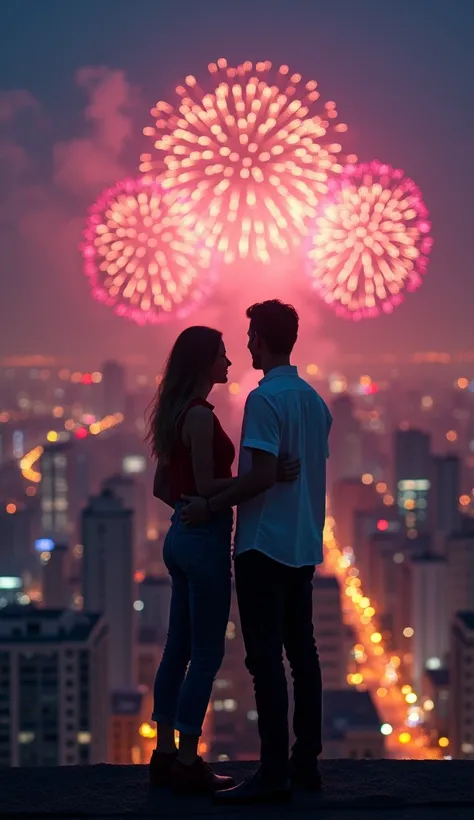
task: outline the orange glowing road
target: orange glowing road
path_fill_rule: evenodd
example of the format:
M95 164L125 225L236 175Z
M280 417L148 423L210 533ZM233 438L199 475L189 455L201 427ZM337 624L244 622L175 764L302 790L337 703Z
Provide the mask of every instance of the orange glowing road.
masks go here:
M348 682L371 692L382 720L387 754L393 758L414 758L421 759L442 757L442 750L432 748L422 725L424 714L423 706L418 702L418 697L409 684L401 680L399 657L385 648L382 636L375 623L376 612L369 598L364 594L358 570L353 560L353 554L347 550L342 552L336 540L334 532L335 522L333 518L327 517L324 538L326 551L325 560L325 570L339 579L343 595L343 609L345 621L353 628L357 636L357 642L354 648L354 656L357 672L348 675Z
M89 435L97 435L118 425L123 421L123 415L119 413L106 416L104 418L89 425L78 424L75 429L75 436L79 441L85 438ZM41 472L34 466L44 451L43 445L38 445L25 454L19 461L20 470L24 479L30 482L37 483L41 482ZM47 441L51 443L69 441L74 435L66 431L62 432L50 431L46 437Z

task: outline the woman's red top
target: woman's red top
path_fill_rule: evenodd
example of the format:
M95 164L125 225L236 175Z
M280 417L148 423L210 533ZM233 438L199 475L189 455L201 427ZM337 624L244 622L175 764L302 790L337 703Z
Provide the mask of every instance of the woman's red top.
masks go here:
M201 405L213 411L215 407L204 399L196 399L191 401L182 415L177 428L177 440L170 456L169 471L171 498L174 503L181 500L182 495L198 495L195 483L192 462L191 451L182 441L182 430L187 413L191 407ZM235 456L235 449L231 440L225 432L215 414L213 413L214 432L213 439L214 479L232 478L232 466Z

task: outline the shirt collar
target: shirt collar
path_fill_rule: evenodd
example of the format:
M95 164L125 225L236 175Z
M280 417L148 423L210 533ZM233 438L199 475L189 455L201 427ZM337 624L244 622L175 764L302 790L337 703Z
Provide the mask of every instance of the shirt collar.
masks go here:
M298 376L298 371L296 366L290 365L284 365L273 368L259 381L259 385L267 381L272 378L285 376L286 377L293 377Z

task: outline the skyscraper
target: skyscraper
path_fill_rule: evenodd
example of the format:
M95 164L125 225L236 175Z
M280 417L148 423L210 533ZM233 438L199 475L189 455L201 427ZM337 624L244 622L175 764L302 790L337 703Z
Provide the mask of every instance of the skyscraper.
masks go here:
M446 539L446 549L447 571L446 584L448 596L448 619L451 623L457 611L474 611L474 520L465 516L460 527Z
M35 522L35 511L28 507L21 509L16 509L14 513L10 513L2 506L0 513L0 576L20 576L27 572L34 573L37 567L37 559L33 547L34 530L37 523L37 516Z
M362 466L362 438L359 424L353 413L352 399L349 395L345 394L338 397L332 402L331 411L333 418L333 428L334 434L331 440L331 458L328 466L330 482L346 479L360 479L363 471Z
M104 362L102 369L103 416L118 413L124 414L126 402L126 375L125 368L117 362L113 361Z
M370 559L368 563L367 584L367 588L373 601L384 628L389 630L393 634L395 627L397 610L401 608L406 609L406 602L398 600L397 569L399 564L393 559L401 554L403 539L398 532L376 531L370 538Z
M415 631L412 640L413 664L413 674L416 688L421 689L425 669L435 669L444 666L447 658L449 625L447 607L446 572L446 561L441 557L430 555L412 557L410 565L411 586L411 603L412 623L408 625Z
M355 759L379 758L384 757L384 738L380 731L380 719L370 692L346 688L342 690L325 690L324 695L323 732L323 758L338 758L347 757Z
M450 668L450 731L451 737L450 754L454 757L474 760L474 707L473 686L474 664L474 610L457 613L452 626L451 635Z
M114 764L125 765L138 762L140 736L139 735L140 715L142 703L142 694L137 691L127 690L123 692L119 691L113 692L111 706L111 727L108 760Z
M419 430L397 430L394 435L395 473L395 485L397 489L397 502L400 516L404 517L407 529L427 530L429 525L428 507L429 493L432 481L432 463L430 451L431 439L429 435Z
M254 759L258 756L259 742L256 723L257 715L252 680L245 666L245 651L241 634L236 595L233 589L229 622L226 633L226 643L224 660L214 683L208 717L204 725L203 741L209 741L209 759L214 760L227 758L237 760Z
M47 445L40 459L40 469L42 476L40 484L41 534L59 541L67 541L75 537L79 513L87 497L89 489L89 467L87 455L79 442L66 442Z
M133 688L135 680L136 612L133 606L135 599L135 584L133 574L133 511L124 507L120 499L105 489L100 495L92 498L82 514L83 573L83 587L84 609L102 612L109 627L109 690L121 690Z
M133 510L133 534L134 556L134 569L142 569L145 567L144 560L144 546L146 538L146 489L144 484L137 478L120 474L116 474L104 480L102 485L102 489L109 490L122 501L124 508Z
M377 495L373 483L368 485L363 483L360 477L356 479L344 479L336 481L333 486L332 497L332 510L336 523L336 532L339 543L342 548L353 545L356 532L356 512L365 511L374 511L377 503Z
M324 690L329 689L339 689L346 687L347 661L344 651L348 648L345 638L345 629L342 617L340 584L335 576L316 575L313 584L314 593L313 598L313 619L315 636L320 660Z
M60 544L56 543L50 553L51 556L43 568L43 597L44 605L49 608L60 609L65 609L69 608L71 601L71 591L69 587L67 574L68 548L67 544Z
M171 596L171 585L169 577L162 577L146 576L138 587L139 613L139 634L152 640L163 648L166 641L169 619L169 611Z
M460 525L459 503L460 487L460 472L461 466L460 459L455 455L433 456L433 491L430 506L432 510L431 521L433 530L443 535L448 535L458 530Z
M0 766L51 766L99 763L107 760L108 700L106 681L107 629L101 615L49 609L38 609L32 606L14 606L3 609L0 621Z

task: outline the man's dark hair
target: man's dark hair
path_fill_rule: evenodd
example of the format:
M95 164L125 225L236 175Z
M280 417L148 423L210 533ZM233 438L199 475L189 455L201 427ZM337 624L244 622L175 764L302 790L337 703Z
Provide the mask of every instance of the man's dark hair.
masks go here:
M299 318L297 312L293 306L283 303L279 300L275 299L252 305L246 312L251 324L251 331L256 333L266 344L271 353L277 355L289 355L292 351L298 335Z

